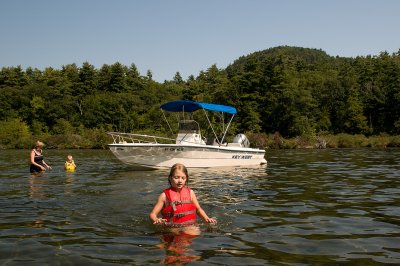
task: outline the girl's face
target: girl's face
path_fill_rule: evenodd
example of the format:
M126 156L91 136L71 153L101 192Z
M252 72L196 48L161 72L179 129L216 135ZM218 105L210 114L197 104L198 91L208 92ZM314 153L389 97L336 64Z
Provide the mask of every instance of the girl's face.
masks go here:
M187 175L186 177L185 173L180 170L176 170L172 176L170 178L171 186L176 189L181 189L185 186L187 179Z

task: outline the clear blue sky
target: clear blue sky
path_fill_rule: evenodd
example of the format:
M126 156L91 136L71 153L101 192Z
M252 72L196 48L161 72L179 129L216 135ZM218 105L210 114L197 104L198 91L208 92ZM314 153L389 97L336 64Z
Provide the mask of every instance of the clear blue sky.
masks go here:
M280 45L286 45L321 49L331 55L350 57L376 55L384 51L392 53L400 50L400 0L241 0L75 0L0 0L0 67L20 66L42 69L49 67L60 69L62 65L76 63L79 67L86 61L98 68L105 64L120 63L127 66L134 63L142 75L146 75L147 70L151 70L154 79L161 82L172 79L178 70L185 80L191 73L196 77L201 70L205 70L215 63L218 68L224 68L241 56Z

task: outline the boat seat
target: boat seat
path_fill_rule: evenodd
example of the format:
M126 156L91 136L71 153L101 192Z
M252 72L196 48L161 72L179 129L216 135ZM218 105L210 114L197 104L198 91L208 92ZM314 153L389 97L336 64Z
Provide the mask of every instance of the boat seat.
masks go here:
M228 143L228 145L226 146L233 147L242 147L240 143Z
M225 141L221 144L219 144L216 138L211 137L206 139L206 143L207 145L216 146L225 146L228 144Z

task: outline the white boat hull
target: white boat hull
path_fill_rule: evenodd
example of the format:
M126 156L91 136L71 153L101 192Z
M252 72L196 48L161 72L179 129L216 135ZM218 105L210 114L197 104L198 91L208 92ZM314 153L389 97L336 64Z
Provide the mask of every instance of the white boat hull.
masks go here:
M198 145L161 144L136 143L115 143L109 145L110 149L118 159L138 170L145 170L169 168L176 163L181 163L190 168L228 167L242 166L253 166L266 163L264 157L265 151L258 149L237 147Z

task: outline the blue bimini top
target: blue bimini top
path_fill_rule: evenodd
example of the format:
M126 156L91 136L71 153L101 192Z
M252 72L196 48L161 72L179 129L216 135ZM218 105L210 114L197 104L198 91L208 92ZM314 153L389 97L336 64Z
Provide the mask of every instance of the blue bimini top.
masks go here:
M160 107L161 109L172 112L193 112L199 109L203 109L212 111L229 113L232 114L236 114L237 112L236 108L234 107L222 105L207 103L201 102L197 102L186 100L176 100L178 101L174 101L163 104Z

